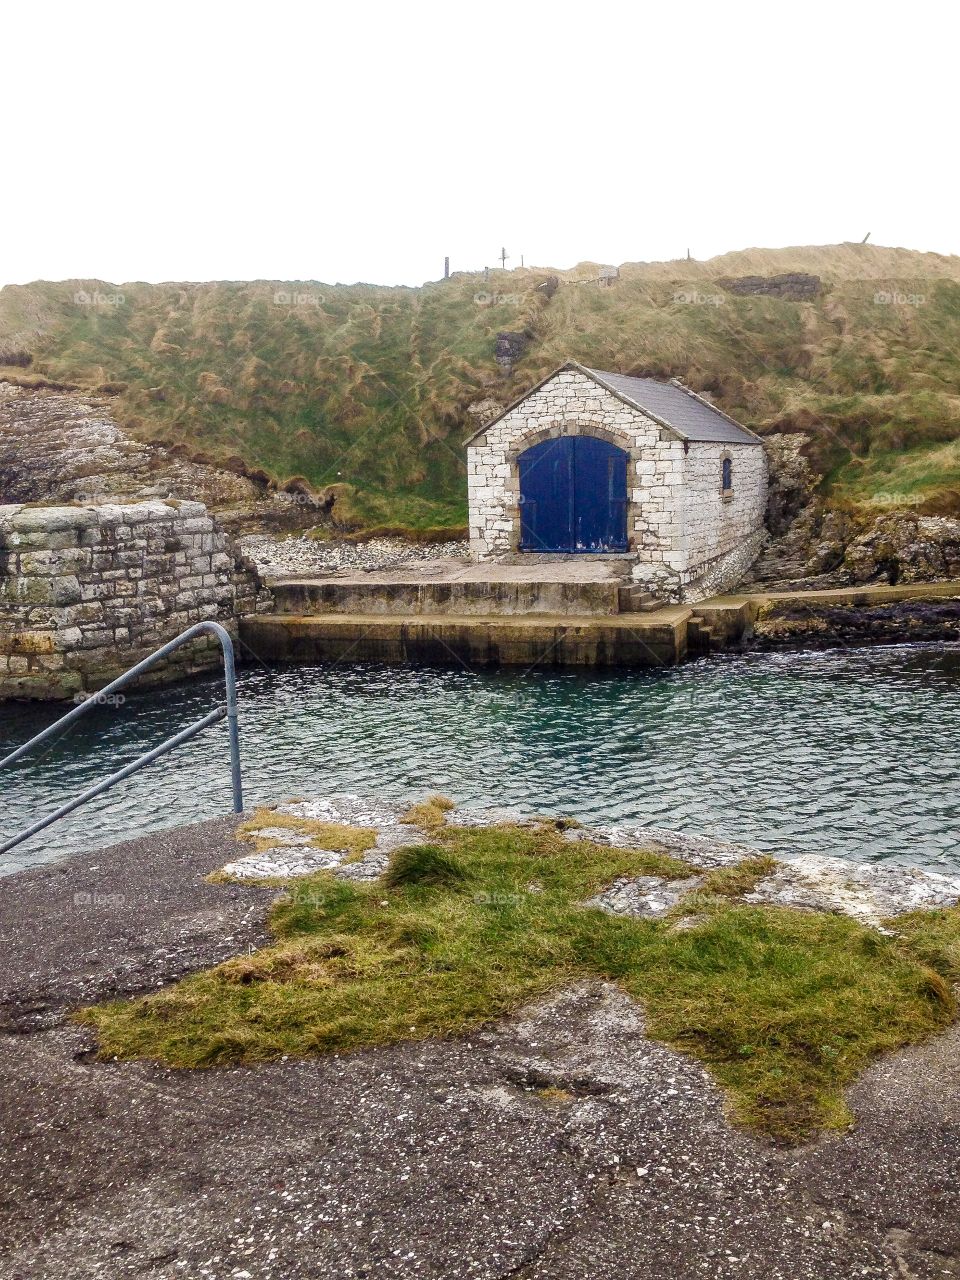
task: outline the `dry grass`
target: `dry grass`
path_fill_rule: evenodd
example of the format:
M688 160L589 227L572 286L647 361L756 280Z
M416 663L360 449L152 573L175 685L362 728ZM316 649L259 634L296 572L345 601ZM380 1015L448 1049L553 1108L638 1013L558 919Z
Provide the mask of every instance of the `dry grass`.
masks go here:
M427 832L437 832L447 824L447 814L455 808L454 802L444 795L434 795L413 805L403 814L400 820L403 824L416 826Z
M235 832L235 839L253 844L258 852L264 852L282 845L282 838L275 836L264 836L259 833L274 827L310 837L310 845L315 848L356 855L361 855L376 844L377 830L299 817L268 808L258 808L253 815L238 826Z
M7 287L0 292L0 346L19 362L1 373L41 385L113 388L116 414L139 434L202 449L214 461L238 455L276 480L301 474L318 494L336 488L333 519L351 529L461 529L466 520L462 441L474 424L468 405L490 397L505 405L565 358L628 373L679 376L757 430L807 429L817 462L837 491L867 501L891 481L889 458L960 441L960 259L873 246L844 245L738 252L710 260L625 264L614 288L598 289L595 265L585 263L570 271L517 270L490 278L470 273L414 290L299 282L287 292L323 295L321 305L276 305L277 285L268 282L113 286L92 280ZM826 287L808 302L729 294L717 283L724 276L816 272ZM494 345L499 330L529 331L529 350L506 379L494 365ZM937 495L943 480L921 461L908 480L922 494ZM123 306L76 306L73 295L81 288L91 293L124 293ZM877 294L922 298L921 305L877 304ZM507 295L509 303L480 307L475 298L482 291ZM551 301L538 289L550 273L561 282ZM721 302L702 305L676 302L683 291Z

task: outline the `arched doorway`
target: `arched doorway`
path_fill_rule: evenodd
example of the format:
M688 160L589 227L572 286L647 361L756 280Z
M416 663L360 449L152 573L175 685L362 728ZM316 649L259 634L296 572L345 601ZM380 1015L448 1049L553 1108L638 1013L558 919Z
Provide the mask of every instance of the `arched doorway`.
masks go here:
M531 446L518 456L521 531L520 550L596 554L627 551L627 451L593 436L562 436Z

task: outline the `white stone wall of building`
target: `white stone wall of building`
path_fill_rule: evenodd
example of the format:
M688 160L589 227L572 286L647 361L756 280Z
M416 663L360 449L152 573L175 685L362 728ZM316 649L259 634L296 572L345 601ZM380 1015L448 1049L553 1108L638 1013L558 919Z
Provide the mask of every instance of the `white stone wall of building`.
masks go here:
M577 370L563 370L478 436L467 451L471 551L476 560L493 560L518 551L520 535L518 454L542 440L566 434L596 435L629 451L627 528L629 548L638 558L632 575L667 600L701 599L706 583L715 591L732 586L756 558L762 546L767 490L767 455L760 444L687 443ZM725 456L733 462L733 492L725 497L722 492L722 467Z
M686 563L682 575L684 586L716 578L717 566L722 562L732 566L739 564L747 557L739 576L747 569L759 553L763 540L755 536L764 530L767 490L767 457L762 445L691 442L685 460L681 499L683 507L683 547ZM722 484L724 458L732 463L732 491L724 496ZM720 573L719 578L729 583L731 573ZM694 592L687 592L685 598L693 598Z
M476 439L468 451L468 489L471 553L479 560L489 560L518 550L520 519L517 455L542 439L565 434L595 434L628 450L628 538L630 546L650 562L663 563L667 556L677 557L682 543L675 497L682 480L683 448L679 439L578 371L564 371L534 392Z

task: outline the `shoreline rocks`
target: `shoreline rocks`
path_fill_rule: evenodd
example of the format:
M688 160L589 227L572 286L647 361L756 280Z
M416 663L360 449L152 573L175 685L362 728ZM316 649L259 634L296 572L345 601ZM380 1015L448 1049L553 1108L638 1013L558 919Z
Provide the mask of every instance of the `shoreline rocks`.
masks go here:
M744 903L847 915L880 931L889 931L883 922L916 910L946 907L960 902L960 874L946 875L911 866L857 862L824 854L773 855L778 865L740 899ZM311 801L287 801L271 810L282 816L366 828L376 831L376 843L360 858L314 846L301 830L270 824L266 814L257 835L276 841L270 850L241 854L221 867L221 876L242 883L307 876L319 870L330 870L338 877L372 882L382 873L395 849L435 838L430 832L403 820L403 807L346 793ZM631 826L560 827L568 841L590 840L614 847L653 848L705 871L767 856L760 850L741 844L654 827ZM654 919L663 916L704 883L702 875L672 881L658 876L621 877L584 904L616 914ZM549 820L496 811L452 811L448 819L455 825L480 826L508 820L524 824Z

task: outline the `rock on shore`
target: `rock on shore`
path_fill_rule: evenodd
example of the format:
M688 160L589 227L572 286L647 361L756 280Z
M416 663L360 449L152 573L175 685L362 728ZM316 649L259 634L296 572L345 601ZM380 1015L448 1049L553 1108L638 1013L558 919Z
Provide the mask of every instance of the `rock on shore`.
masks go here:
M858 863L836 857L809 854L776 860L778 865L744 896L746 902L844 914L877 928L884 920L913 911L955 905L960 899L960 875L946 876L909 866ZM376 843L359 858L332 849L319 849L304 831L272 824L268 812L261 820L258 843L273 846L253 853L242 853L221 868L228 879L244 883L310 875L323 868L347 879L374 880L383 872L392 851L425 835L402 821L402 807L343 793L323 799L282 803L272 811L282 818L356 826L376 831ZM586 839L616 847L653 848L702 869L728 867L765 856L759 849L720 840L643 826L602 826L595 829L573 826L563 832L571 842ZM663 915L702 884L700 877L671 881L654 876L618 880L590 903L614 913L654 918ZM540 821L513 814L450 813L453 824L481 825L493 821Z

